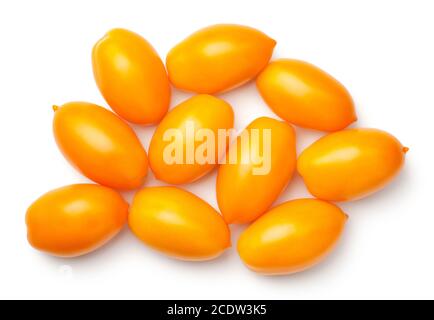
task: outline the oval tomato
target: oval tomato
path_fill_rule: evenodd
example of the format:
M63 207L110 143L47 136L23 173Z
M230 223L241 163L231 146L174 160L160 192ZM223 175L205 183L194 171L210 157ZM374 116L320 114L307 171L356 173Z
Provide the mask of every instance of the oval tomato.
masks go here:
M292 177L296 165L295 130L287 123L269 118L263 117L255 120L249 125L230 148L225 163L220 165L217 178L217 198L220 209L224 218L227 223L247 223L256 219L268 209L281 193ZM249 140L244 140L243 134L248 134ZM231 161L232 152L236 156L235 161ZM250 156L243 160L244 155Z
M302 271L318 263L330 252L337 242L344 228L347 218L346 214L335 205L315 199L299 199L284 203L272 209L257 220L242 233L238 243L238 251L243 262L252 270L261 273L273 275L288 274Z
M397 139L386 132L374 129L349 129L327 135L320 139L303 151L298 160L298 171L303 178L309 191L318 198L333 201L346 201L364 197L382 188L397 175L404 163L405 154L409 148L404 148Z
M134 234L146 244L159 251L173 257L185 260L206 260L214 258L221 254L224 250L230 246L230 232L220 214L204 201L191 193L174 187L150 187L139 191L134 198L129 215L129 225Z
M53 122L54 135L57 143L64 156L88 178L103 185L118 189L133 189L142 185L146 175L148 163L146 153L135 133L124 121L108 110L93 104L82 102L72 102L59 107L55 107L55 114Z
M212 94L224 91L240 85L255 77L267 64L273 52L276 42L258 30L248 27L237 25L223 24L221 25L214 25L200 30L194 33L174 47L167 55L166 64L171 82L178 88L199 93L205 93Z
M117 234L127 221L128 205L118 193L106 187L89 184L79 184L64 187L48 192L37 200L28 208L26 218L29 242L34 248L56 256L67 257L73 257L83 255L99 248Z
M220 150L219 143L219 130L224 133L233 127L234 115L231 106L221 99L208 95L197 95L183 102L170 111L157 128L152 138L149 149L149 163L157 179L173 184L189 183L198 179L210 171L216 166L221 155L226 150ZM225 138L224 144L228 144L229 139Z
M112 109L124 119L137 124L154 124L159 122L167 112L170 101L170 87L168 77L163 63L154 49L147 41L137 34L124 29L113 29L94 45L92 56L93 69L96 82L103 96Z
M261 73L257 79L257 87L262 97L272 110L283 119L298 126L313 129L327 131L334 131L341 130L357 120L352 99L347 90L336 80L320 69L308 63L302 61L287 59L282 59L270 63Z

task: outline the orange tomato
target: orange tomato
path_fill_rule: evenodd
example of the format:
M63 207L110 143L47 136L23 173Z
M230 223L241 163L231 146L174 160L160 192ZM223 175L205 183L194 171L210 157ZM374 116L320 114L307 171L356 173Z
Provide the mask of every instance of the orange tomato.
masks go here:
M263 98L273 111L283 119L298 126L313 129L327 131L334 131L341 130L357 120L352 99L347 90L335 79L320 69L308 63L302 61L286 59L282 59L273 62L268 65L257 78L257 86L260 93Z
M174 187L151 187L139 191L134 198L129 215L129 225L134 234L146 244L159 251L173 257L185 260L206 260L214 258L221 254L224 250L230 246L230 231L218 212L203 200L188 192Z
M218 141L219 129L227 130L233 128L234 115L231 106L221 99L208 95L197 95L183 102L170 111L157 128L152 138L149 149L149 163L157 179L173 184L188 183L198 179L213 169L218 162L221 152ZM212 150L206 150L207 143L212 143ZM212 137L204 135L206 130Z
M256 29L238 25L222 24L208 27L194 33L174 47L167 55L166 64L170 80L178 88L199 93L205 93L212 94L224 91L238 86L255 77L267 64L271 56L276 43L275 41Z
M267 210L281 193L291 179L296 166L295 131L289 124L269 118L263 117L255 120L244 130L250 133L250 144L242 145L242 135L238 137L236 142L230 147L228 155L232 152L237 155L236 162L230 162L227 155L226 163L220 165L217 178L217 198L220 209L224 218L227 223L245 223L252 222ZM256 159L249 157L248 161L243 161L242 156L247 153L261 155L263 159ZM252 130L257 130L259 139L255 140ZM269 141L266 141L265 130L269 130ZM263 147L269 142L269 150ZM249 149L243 149L245 146L250 147ZM258 168L263 168L261 172Z
M166 71L163 63L156 52L150 44L140 36L130 31L122 29L113 29L94 45L92 56L93 69L96 82L104 98L114 111L124 119L137 124L154 124L159 122L167 112L170 101L170 87Z
M28 241L34 248L52 255L64 257L73 257L83 255L95 250L106 243L117 234L127 221L128 205L118 193L106 187L89 184L78 184L60 188L47 193L34 202L27 210L26 219L28 234Z
M64 156L86 176L90 179L100 184L117 189L133 189L142 185L147 172L147 155L135 133L128 125L113 113L99 106L83 102L71 102L60 107L54 106L55 114L53 122L54 135L57 143Z
M404 163L405 154L409 148L404 148L397 139L386 132L374 129L350 129L330 134L320 139L303 151L298 160L298 171L303 178L309 191L315 196L321 199L333 201L346 201L364 197L382 188L397 175Z
M341 209L334 205L326 202L314 199L300 199L284 203L274 208L254 222L241 236L238 243L238 252L244 263L252 270L260 273L274 275L295 273L311 267L319 262L332 250L339 238L344 228L347 217Z

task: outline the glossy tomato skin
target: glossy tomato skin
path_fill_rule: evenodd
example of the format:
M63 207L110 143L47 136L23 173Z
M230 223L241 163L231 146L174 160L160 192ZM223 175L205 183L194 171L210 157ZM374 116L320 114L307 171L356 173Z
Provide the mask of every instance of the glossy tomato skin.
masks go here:
M117 192L106 187L90 184L79 184L64 187L48 192L33 203L27 210L26 219L29 243L36 249L55 256L66 257L74 257L86 254L99 248L116 235L126 223L128 212L128 205Z
M186 128L190 125L194 125L194 136L202 129L208 129L212 130L215 140L218 140L218 129L230 130L233 126L234 116L232 108L227 102L209 95L197 95L183 102L170 111L157 128L151 140L149 151L149 158L150 166L157 179L173 184L181 184L195 181L209 172L217 165L220 153L218 141L214 141L214 155L213 160L203 163L196 158L188 160L187 155L190 149L187 147L189 136ZM176 163L169 163L166 158L168 148L176 139L165 139L165 134L174 129L179 131L183 142L182 146L183 160ZM197 151L199 146L205 142L198 139L194 143L194 150Z
M147 125L158 123L165 115L169 107L171 94L168 77L163 63L153 47L143 38L137 34L124 29L113 29L94 45L92 56L93 69L96 82L103 96L107 102L116 113L126 120L134 123Z
M227 161L219 167L216 186L218 204L226 223L248 223L253 221L268 210L290 181L296 166L296 145L294 129L288 123L265 117L261 117L249 124L245 130L252 132L251 130L258 130L260 139L255 142L252 138L250 151L256 154L267 153L264 149L264 130L270 130L271 152L262 156L270 156L269 172L257 172L258 164L251 161L242 161L242 155L243 149L240 135L235 143L229 148L229 153L233 152L237 154L237 161L233 163Z
M265 101L274 112L283 119L295 125L302 127L324 131L335 131L343 129L357 120L353 101L346 88L331 76L317 67L303 61L288 59L281 59L272 62L261 72L256 81L258 90Z
M219 213L204 201L193 194L175 187L148 187L138 192L134 198L129 217L129 225L133 233L147 245L167 255L178 259L196 261L212 259L220 255L224 250L230 246L230 231Z
M247 228L241 236L238 243L238 251L241 258L246 265L255 272L271 275L284 275L299 272L311 267L321 261L335 246L344 228L347 217L345 213L335 205L317 199L299 199L284 203L270 210Z
M237 25L223 24L206 27L194 33L174 47L167 55L166 63L171 83L181 89L198 93L204 93L213 94L234 88L254 78L267 64L272 55L276 42L260 31L249 27Z
M146 153L135 133L123 120L108 110L96 105L84 102L71 102L55 108L53 127L54 135L57 143L64 156L81 172L90 179L100 184L117 189L132 189L142 186L147 172L148 162Z
M327 135L315 142L302 152L298 160L297 168L311 194L323 200L336 201L347 201L362 198L380 189L390 182L398 173L403 166L407 149L395 137L386 132L375 129L349 129Z

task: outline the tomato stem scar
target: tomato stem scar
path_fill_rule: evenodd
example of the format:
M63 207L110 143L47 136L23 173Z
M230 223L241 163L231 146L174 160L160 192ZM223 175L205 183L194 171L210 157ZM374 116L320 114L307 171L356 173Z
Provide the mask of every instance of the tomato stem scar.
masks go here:
M57 105L53 105L52 108L55 113L59 108Z

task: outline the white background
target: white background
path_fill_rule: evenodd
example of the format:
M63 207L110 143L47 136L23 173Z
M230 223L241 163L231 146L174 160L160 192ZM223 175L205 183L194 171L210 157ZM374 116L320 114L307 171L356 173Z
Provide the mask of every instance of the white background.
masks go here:
M0 136L1 142L0 171L0 298L136 298L151 299L210 298L219 299L384 298L434 298L434 222L433 189L434 53L434 1L329 1L186 1L46 1L0 1ZM292 57L307 60L326 70L346 85L355 99L359 120L357 126L381 128L395 135L410 149L403 173L384 190L366 199L341 205L351 217L339 246L325 262L303 273L281 277L265 277L254 274L243 266L234 249L212 262L198 263L174 261L150 250L133 237L127 229L104 248L90 255L72 260L53 258L36 252L27 244L24 218L27 207L38 197L49 190L68 184L89 181L72 169L59 152L52 136L52 104L62 104L68 101L83 100L106 106L94 83L90 61L92 45L112 27L123 27L138 32L150 41L163 58L172 46L198 28L221 22L244 24L258 28L278 41L274 57ZM259 115L274 116L261 100L252 83L220 96L232 104L236 115L236 126L239 130ZM215 205L215 173L185 187ZM277 202L308 195L298 175ZM318 132L297 129L299 151L322 135ZM147 147L154 128L136 128L143 142ZM174 90L172 105L190 96ZM242 228L235 227L232 234L234 244ZM159 184L150 176L146 185Z

